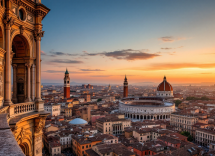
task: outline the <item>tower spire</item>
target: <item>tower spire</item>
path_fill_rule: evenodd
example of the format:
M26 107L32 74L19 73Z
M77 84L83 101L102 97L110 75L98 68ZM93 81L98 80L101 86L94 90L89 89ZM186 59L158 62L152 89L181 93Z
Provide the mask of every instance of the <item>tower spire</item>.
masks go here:
M69 74L68 69L67 71L67 67L66 70L65 74Z

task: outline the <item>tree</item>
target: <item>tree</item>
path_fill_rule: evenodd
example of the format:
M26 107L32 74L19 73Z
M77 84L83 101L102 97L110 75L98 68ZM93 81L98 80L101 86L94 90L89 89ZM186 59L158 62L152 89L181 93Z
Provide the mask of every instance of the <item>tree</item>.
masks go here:
M178 107L178 105L182 103L182 101L180 100L175 100L174 103L175 101L175 106Z
M102 101L102 98L97 99L97 103L98 102Z
M189 132L185 131L182 131L180 134L185 136L189 138L186 139L191 142L193 141L193 137L191 136Z

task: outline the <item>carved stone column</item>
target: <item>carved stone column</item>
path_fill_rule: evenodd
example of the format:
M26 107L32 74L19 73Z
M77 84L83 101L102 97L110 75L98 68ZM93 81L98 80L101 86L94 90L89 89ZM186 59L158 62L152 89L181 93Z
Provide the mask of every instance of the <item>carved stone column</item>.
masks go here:
M44 31L40 30L35 30L34 35L36 43L36 99L37 101L41 101L41 72L40 74L41 70L41 44L40 46L41 41L41 37L43 37Z
M16 75L17 71L16 73L17 68L17 64L12 64L13 68L13 100L12 98L13 103L17 103L17 78L16 80L17 73Z
M32 64L32 68L31 72L32 82L31 91L31 95L32 97L31 98L33 102L35 98L35 64Z
M44 109L44 104L41 98L41 46L40 48L41 37L43 37L44 31L40 30L37 30L37 28L34 32L34 36L36 43L36 100L35 98L36 102L36 105L37 111L43 111Z
M6 17L3 21L5 25L6 33L6 42L5 40L6 44L5 49L6 49L5 62L5 98L4 105L8 106L12 104L13 104L11 100L11 47L10 38L11 28L14 23L14 19L11 17L6 16Z
M30 71L31 65L28 63L25 64L25 65L27 68L27 97L25 101L28 102L32 101L31 100L31 96L30 93L31 89L30 78L30 73L31 75Z

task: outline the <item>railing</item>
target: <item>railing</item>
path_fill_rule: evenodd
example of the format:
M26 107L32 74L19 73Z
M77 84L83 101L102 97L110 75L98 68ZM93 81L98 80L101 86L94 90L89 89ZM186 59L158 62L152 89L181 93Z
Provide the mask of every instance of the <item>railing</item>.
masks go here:
M12 117L19 115L31 112L33 112L37 109L36 108L35 102L25 102L27 103L23 103L15 104L11 105L10 110L10 116L14 116Z

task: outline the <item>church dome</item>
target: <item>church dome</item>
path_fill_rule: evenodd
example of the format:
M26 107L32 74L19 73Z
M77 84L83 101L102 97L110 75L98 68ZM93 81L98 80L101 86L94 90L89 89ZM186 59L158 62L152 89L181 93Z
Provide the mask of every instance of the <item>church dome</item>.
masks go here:
M166 77L165 75L163 81L163 82L158 85L157 90L158 91L173 91L173 89L170 83L167 82Z
M69 124L74 125L83 125L88 124L88 122L80 118L77 118L73 119L73 120L69 122Z

